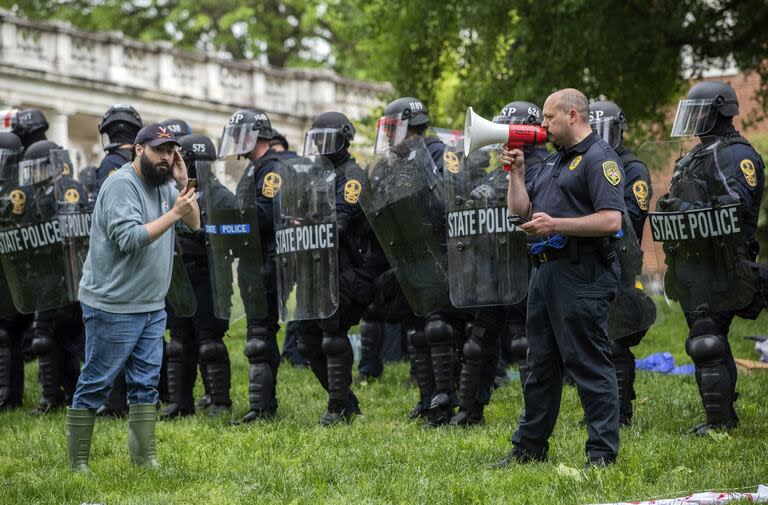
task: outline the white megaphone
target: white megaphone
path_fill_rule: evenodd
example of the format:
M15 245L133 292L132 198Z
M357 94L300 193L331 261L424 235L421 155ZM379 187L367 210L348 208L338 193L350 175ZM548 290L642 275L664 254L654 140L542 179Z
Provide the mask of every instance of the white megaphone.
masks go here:
M503 143L510 149L546 143L546 130L539 125L503 124L494 123L480 116L473 111L472 107L468 107L465 120L464 139L464 153L467 157L471 152L487 145ZM505 165L504 169L509 171L509 166Z

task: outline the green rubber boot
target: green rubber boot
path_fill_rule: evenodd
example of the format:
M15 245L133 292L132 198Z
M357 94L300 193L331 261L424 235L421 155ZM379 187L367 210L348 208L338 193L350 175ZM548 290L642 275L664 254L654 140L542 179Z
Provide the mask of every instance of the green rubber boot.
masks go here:
M66 417L67 454L70 468L75 471L89 471L88 462L93 430L95 422L95 411L88 409L82 409L66 408Z
M134 464L154 468L159 467L156 457L156 445L155 428L157 416L156 404L137 404L129 406L128 423L128 446L131 459Z

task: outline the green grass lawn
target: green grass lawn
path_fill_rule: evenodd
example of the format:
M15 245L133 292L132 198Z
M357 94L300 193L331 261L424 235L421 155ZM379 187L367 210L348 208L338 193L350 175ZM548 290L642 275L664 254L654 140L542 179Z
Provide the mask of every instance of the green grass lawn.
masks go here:
M325 406L325 396L308 370L281 368L278 390L280 405L277 421L230 427L225 420L198 417L158 424L159 472L132 467L127 454L127 429L125 420L98 420L91 455L92 474L78 475L67 471L63 412L37 419L28 414L37 399L36 365L28 364L25 409L0 415L0 504L67 503L149 504L160 503L432 503L579 504L680 495L693 490L723 490L768 483L768 373L740 374L738 410L742 426L729 433L695 439L680 432L704 418L693 377L638 373L635 425L622 431L619 463L608 469L583 472L585 429L580 423L582 411L574 388L566 388L559 422L551 442L549 462L493 471L490 466L509 451L509 438L520 412L523 399L517 382L496 391L486 414L487 425L468 429L446 428L428 431L405 419L416 400L417 390L404 388L408 367L404 363L388 366L382 381L355 387L364 413L353 425L322 429L316 423ZM639 357L658 351L670 351L680 364L690 362L684 352L685 325L680 314L667 314L663 322L654 328L634 353ZM247 409L247 363L243 355L244 329L241 321L227 340L233 364L234 416L241 416ZM735 321L730 338L736 357L755 358L751 343L742 336L768 331L768 316L755 321Z

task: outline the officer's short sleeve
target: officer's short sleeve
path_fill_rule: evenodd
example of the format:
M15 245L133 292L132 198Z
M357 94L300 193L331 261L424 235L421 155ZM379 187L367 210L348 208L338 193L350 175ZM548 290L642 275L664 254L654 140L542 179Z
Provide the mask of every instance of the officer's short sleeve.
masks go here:
M592 154L592 161L586 173L588 191L595 211L610 209L625 212L624 191L625 178L620 160L616 157Z

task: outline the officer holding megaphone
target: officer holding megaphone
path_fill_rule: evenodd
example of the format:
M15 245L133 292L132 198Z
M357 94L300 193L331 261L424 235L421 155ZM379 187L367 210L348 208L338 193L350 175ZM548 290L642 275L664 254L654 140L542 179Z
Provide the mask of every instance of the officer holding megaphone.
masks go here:
M527 327L529 348L528 361L531 370L524 386L524 410L512 439L513 449L498 465L503 468L514 462L542 461L547 458L548 441L558 417L563 379L566 372L574 379L585 412L588 434L586 449L588 466L610 464L616 460L619 448L618 389L608 339L609 305L617 293L620 268L611 237L620 230L622 214L625 210L621 161L615 151L591 130L589 123L589 103L584 94L575 89L564 89L551 94L544 103L542 127L558 150L548 157L529 185L525 180L525 154L520 148L504 148L501 161L510 166L508 201L509 212L520 216L524 222L521 227L529 236L529 253L533 261L528 297Z

